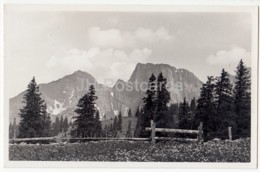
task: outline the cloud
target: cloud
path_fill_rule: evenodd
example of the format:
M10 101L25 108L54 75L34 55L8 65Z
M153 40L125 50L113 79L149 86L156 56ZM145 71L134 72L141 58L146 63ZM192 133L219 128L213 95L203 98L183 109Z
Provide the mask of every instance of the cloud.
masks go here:
M226 65L231 66L237 65L241 59L245 62L246 65L251 66L250 63L251 53L247 51L246 50L246 49L239 47L235 46L230 50L221 50L217 52L216 53L211 55L206 59L209 64L214 65L218 65L222 66Z
M121 34L121 31L116 29L102 30L98 27L94 27L90 29L89 28L88 35L89 37L91 42L96 46L107 47L115 47L117 48L122 47L125 42L125 34L124 36L122 32Z
M168 29L161 27L156 30L149 29L145 28L139 28L132 32L128 31L121 31L117 29L113 29L103 30L102 31L100 27L93 27L88 30L88 36L90 40L94 47L95 46L109 48L117 48L134 47L140 44L141 43L155 43L161 41L166 41L173 40L174 36L170 33Z
M94 47L87 50L72 49L66 53L51 57L46 64L47 67L52 69L57 68L57 69L66 71L71 73L77 70L82 70L87 72L91 74L96 78L98 82L105 83L105 79L112 80L114 83L118 79L128 80L135 67L138 62L145 63L152 53L152 50L146 48L140 49L134 49L129 52L112 48L102 50L96 47Z
M163 27L159 28L157 30L153 31L150 29L143 28L139 28L135 31L134 35L135 35L137 39L145 42L149 42L160 41L160 40L165 41L170 40L174 38L173 35L171 35L167 29Z

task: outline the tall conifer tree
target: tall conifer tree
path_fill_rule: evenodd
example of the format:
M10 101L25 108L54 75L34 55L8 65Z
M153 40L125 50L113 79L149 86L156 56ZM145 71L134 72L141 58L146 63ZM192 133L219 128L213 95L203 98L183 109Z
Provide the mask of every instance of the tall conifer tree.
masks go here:
M168 109L167 104L169 103L170 99L170 95L169 91L168 91L166 86L167 82L167 79L163 76L162 72L161 72L158 77L157 80L157 89L156 106L156 112L158 112L167 111Z
M60 121L58 115L55 119L55 122L52 124L53 128L52 126L53 130L53 134L52 135L54 136L59 134L60 130Z
M196 101L195 96L191 101L190 105L190 109L192 113L195 113L196 109Z
M63 131L66 132L67 132L69 125L68 119L67 116L66 116L63 123Z
M96 137L101 137L102 131L102 124L100 120L100 114L98 110L97 111L95 117L95 129Z
M236 118L238 131L237 129L237 137L250 137L251 119L251 75L249 69L245 66L243 61L241 60L238 65L237 67L235 80L234 95L235 112L237 117Z
M47 106L45 103L42 108L42 121L43 125L42 123L43 127L43 136L51 136L51 129L52 123L50 118L50 114L48 113L47 112Z
M44 130L43 115L43 111L44 101L41 97L41 93L39 91L39 87L36 82L34 76L27 88L26 92L23 98L23 103L26 105L21 109L19 114L21 118L19 128L19 133L18 137L23 138L40 137L44 137L45 135Z
M72 135L78 137L92 137L94 134L95 121L96 107L96 103L97 97L95 94L95 89L93 85L92 84L89 88L89 92L82 97L79 101L77 107L78 108L74 111L79 115L75 117L75 119L74 124L76 128L73 130L72 131Z
M142 117L141 117L137 119L140 119L142 123L141 128L139 135L141 137L147 137L150 135L149 131L146 131L145 128L150 126L150 121L155 118L156 100L156 78L153 73L149 79L148 86L146 93L145 92L146 96L143 99L143 105L144 103L142 110Z
M232 125L234 131L233 112L233 104L232 89L232 85L230 82L229 76L227 72L223 69L219 78L218 76L215 86L215 99L216 113L214 121L217 130L216 137L221 138L227 138L227 128Z
M120 111L118 116L117 127L117 131L122 131L122 112Z
M187 129L191 128L190 123L190 116L191 114L189 104L186 100L185 96L182 103L180 103L179 110L179 128L182 129Z
M113 126L112 130L114 134L114 136L117 132L118 127L117 129L118 123L118 118L116 115L113 122L113 123L112 127Z
M215 137L214 135L216 131L216 128L214 122L214 117L216 114L215 106L214 101L214 93L215 83L215 79L213 76L209 76L207 81L206 83L202 85L201 89L200 96L197 102L198 103L197 106L196 113L195 117L197 122L196 123L198 127L199 123L199 122L203 122L203 133L205 140L211 139Z
M154 120L157 126L160 127L168 128L171 126L171 122L170 120L172 119L170 115L168 110L168 106L167 106L170 100L170 93L167 89L167 79L163 77L162 71L158 76L157 81L156 98L156 102L155 106L156 106L155 112L155 116ZM162 134L158 134L156 135L160 135Z

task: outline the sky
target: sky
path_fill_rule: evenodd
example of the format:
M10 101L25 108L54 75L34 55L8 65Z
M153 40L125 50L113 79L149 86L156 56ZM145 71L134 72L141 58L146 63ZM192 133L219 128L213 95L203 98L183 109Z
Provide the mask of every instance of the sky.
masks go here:
M19 8L5 8L4 39L5 80L8 84L8 90L10 97L14 96L25 90L32 77L35 76L37 83L47 83L79 70L86 71L95 77L99 83L103 83L107 79L111 79L115 82L119 79L128 80L134 69L137 63L163 63L171 65L177 68L184 68L192 72L201 80L205 81L208 75L218 76L224 67L229 73L234 74L235 68L241 57L247 66L251 66L251 13L227 12L123 12L103 12L39 10L31 10Z

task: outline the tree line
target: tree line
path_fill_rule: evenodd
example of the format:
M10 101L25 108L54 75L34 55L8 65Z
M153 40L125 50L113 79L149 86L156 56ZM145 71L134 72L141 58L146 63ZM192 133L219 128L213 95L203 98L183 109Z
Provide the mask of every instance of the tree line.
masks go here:
M159 74L157 78L152 74L149 79L148 88L143 99L143 106L140 111L138 107L138 118L135 130L135 137L147 137L151 134L145 130L146 127L150 127L150 121L153 120L158 128L168 128L191 129L197 129L200 122L203 122L203 134L205 140L216 138L226 139L228 136L228 127L232 127L232 132L233 138L250 137L251 107L251 89L250 72L241 59L237 67L235 79L235 85L233 86L230 81L229 74L223 69L219 77L208 76L206 83L203 84L200 90L200 95L197 101L193 98L190 103L184 98L182 102L178 104L178 103L167 106L170 101L170 94L166 87L167 79L163 77L162 73ZM158 135L168 136L169 134L158 133Z
M230 82L229 75L223 68L220 76L218 77L209 76L206 83L203 84L200 93L200 98L198 99L196 112L195 117L197 125L200 120L204 123L204 139L211 139L215 137L225 139L227 136L227 127L232 127L232 134L234 138L246 137L250 137L251 121L251 75L249 70L241 60L238 65L236 70L235 83L234 88Z
M50 131L52 136L55 136L62 132L67 132L69 127L72 126L72 123L68 121L67 115L64 119L63 116L59 117L61 118L57 117L55 118L55 122L52 123L52 127Z
M227 127L231 126L234 138L246 137L250 137L251 105L251 90L250 72L241 59L237 67L234 86L230 83L229 74L223 69L219 77L208 76L207 81L202 86L200 90L200 95L197 101L194 97L189 103L184 96L183 102L168 105L171 99L170 93L167 88L167 80L161 72L157 77L152 73L148 83L148 88L145 93L142 106L137 109L135 115L137 122L134 132L134 137L149 137L150 133L144 129L150 126L151 119L156 123L156 127L163 128L197 129L200 122L203 122L203 132L205 140L216 138L226 139L227 135ZM14 127L18 128L17 136L21 138L42 137L52 136L68 131L68 127L71 126L70 133L72 137L99 137L108 136L115 137L116 133L122 131L122 115L121 111L113 120L113 124L105 125L103 130L100 118L100 113L97 108L96 104L97 98L95 88L91 85L88 91L83 97L79 99L75 112L77 115L73 117L73 123L68 121L68 117L60 118L56 117L55 122L51 122L49 113L47 113L47 105L41 97L41 93L39 93L39 86L36 84L34 76L27 88L26 92L23 98L23 102L26 105L21 109L19 114L21 118L20 122L18 126L10 123L9 130L9 134L13 135ZM132 124L129 119L126 135L130 137ZM158 133L159 136L167 136L171 134ZM130 108L128 114L129 117L133 116Z
M125 137L132 137L133 134L132 123L130 119L128 119L127 129L123 130L123 121L122 112L120 111L117 117L116 115L113 120L113 118L111 118L112 123L104 125L104 136L107 137L116 137L119 131L119 133L123 133ZM129 109L127 114L129 115L126 115L130 118L132 117L132 113L131 109Z
M112 118L110 119L114 121L110 124L105 125L104 128L104 135L107 137L116 137L118 132L121 132L122 130L122 112L120 111L118 115L114 117L114 119Z
M72 126L72 122L68 122L68 118L67 117L63 118L63 115L61 118L57 117L55 118L55 122L51 122L50 120L50 124L46 125L48 126L43 126L47 132L41 137L50 137L55 136L62 132L62 133L67 132L69 127ZM10 122L9 127L9 137L10 139L14 137L14 135L20 137L19 132L19 125L18 125L14 122Z

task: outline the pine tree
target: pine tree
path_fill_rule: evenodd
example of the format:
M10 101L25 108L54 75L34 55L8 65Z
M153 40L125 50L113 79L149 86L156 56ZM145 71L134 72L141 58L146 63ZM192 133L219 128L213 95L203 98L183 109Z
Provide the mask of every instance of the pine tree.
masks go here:
M170 128L175 128L179 127L177 125L177 120L174 120L178 118L179 114L179 107L178 103L174 103L176 104L171 104L171 106L169 108L169 113L171 118L170 119Z
M169 103L170 99L170 94L166 87L167 83L167 79L163 77L162 71L159 75L157 81L156 78L153 73L149 79L148 88L146 92L146 95L143 99L143 105L144 103L142 110L141 117L138 117L137 126L136 125L135 135L135 137L138 132L140 137L145 137L149 136L149 132L145 130L145 128L150 126L150 121L153 120L159 128L160 127L169 127L172 125L171 122L173 117L171 115L168 110L168 108L167 104ZM141 125L141 129L139 129L140 127Z
M193 114L195 113L196 109L196 101L195 96L191 101L190 105L190 109Z
M109 128L106 124L103 130L103 128L102 128L104 135L104 137L107 137L108 135Z
M223 69L220 77L218 77L215 86L215 100L216 112L217 112L214 119L214 123L216 127L217 133L216 132L216 137L221 138L223 139L228 137L227 132L226 132L228 127L232 125L234 130L233 111L232 85L230 82L229 76L227 72Z
M54 136L59 134L60 130L60 121L58 116L57 118L56 116L55 121L53 124L53 128L52 126L53 130L53 134L51 135L55 135Z
M136 116L137 117L137 121L134 132L134 137L139 137L140 135L143 123L143 115L142 114L144 113L140 112L139 107L138 107L136 111L135 117Z
M196 109L196 101L195 97L191 100L190 107L191 114L190 119L191 117L190 121L191 129L198 129L198 125L197 127L195 120L197 119L195 119Z
M109 132L113 133L113 129L114 129L113 123L111 123L109 127Z
M135 117L139 118L138 117L140 113L139 106L136 111L135 116Z
M99 111L97 110L95 118L95 132L97 137L101 137L102 131L102 124L101 124Z
M139 136L142 137L147 137L150 135L149 131L146 131L145 129L146 127L150 127L150 121L155 118L156 99L156 98L156 77L152 74L150 78L149 79L148 88L145 94L146 94L146 97L143 98L143 105L142 112L141 116L143 117L137 118L141 120L141 128Z
M75 117L75 119L74 124L76 128L73 130L72 131L72 136L77 137L91 137L93 136L93 132L95 125L95 120L96 108L95 103L96 105L97 96L95 96L95 89L93 85L92 84L89 88L89 92L82 97L79 101L77 107L78 108L74 111L79 115Z
M22 138L43 137L44 135L44 128L42 120L42 108L44 104L44 102L39 91L39 87L36 82L34 76L27 88L26 92L23 98L23 103L26 105L21 109L19 114L21 118L19 128L19 133L18 137Z
M130 137L131 135L132 130L131 129L131 121L129 119L128 124L128 128L126 133L126 137Z
M158 76L157 81L157 91L156 108L156 112L160 112L167 111L168 109L167 105L169 102L171 98L170 97L170 93L167 89L166 87L167 83L167 79L163 77L162 71ZM156 120L156 117L155 118Z
M180 103L179 112L179 123L178 128L183 129L187 129L191 128L190 123L190 108L188 102L187 103L185 96L182 103Z
M122 131L122 114L120 110L118 117L117 126L117 131Z
M207 140L211 139L215 137L216 128L214 122L214 117L216 113L214 102L214 96L215 78L212 76L210 76L205 84L202 85L200 93L200 96L197 102L198 103L196 111L196 117L195 115L196 121L196 125L198 126L200 122L203 122L203 131L204 139Z
M17 129L20 127L16 125L16 119L14 118L13 124L10 120L9 127L9 139L14 139L12 138L17 137L18 134L19 136L18 131Z
M67 132L69 125L67 116L66 116L63 123L63 131L66 132Z
M237 137L250 137L251 119L251 75L249 70L244 64L242 60L241 60L237 67L235 80L234 95L234 99L236 118L238 131L237 129Z
M50 118L50 114L48 113L47 112L47 106L45 103L42 107L42 116L43 120L42 118L43 132L43 136L48 137L46 136L51 136L51 127L52 123Z
M59 132L64 132L64 121L63 114L60 119L60 127L59 125L60 129L59 127Z
M9 139L13 138L14 134L14 128L12 122L10 122L9 127Z
M117 132L118 118L116 115L113 122L113 123L112 127L113 125L112 132L113 130L113 134L114 136Z
M132 113L130 108L128 112L128 117L132 117Z
M156 107L154 115L155 115L154 119L154 123L155 121L157 127L169 128L171 125L171 116L169 113L167 104L169 103L170 99L170 94L166 87L167 83L167 79L163 77L162 71L158 76L157 80L156 99ZM166 135L159 134L157 133L158 136L164 136Z

